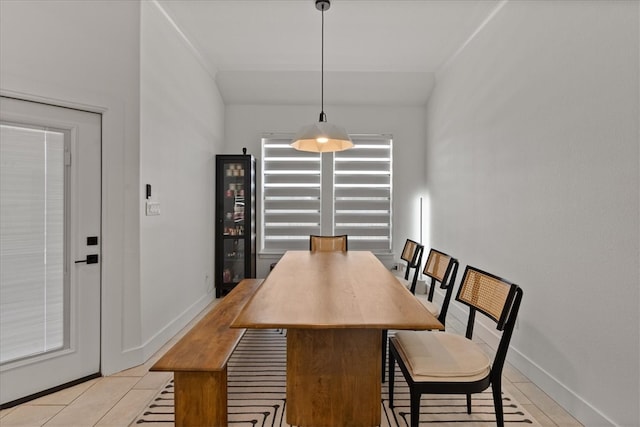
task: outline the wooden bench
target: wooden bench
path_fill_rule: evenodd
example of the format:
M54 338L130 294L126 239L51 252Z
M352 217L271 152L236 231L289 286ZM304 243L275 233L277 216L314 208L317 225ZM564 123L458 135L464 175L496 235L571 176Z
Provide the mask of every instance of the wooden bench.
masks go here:
M244 279L208 313L182 338L172 347L151 367L150 371L174 371L175 413L175 427L228 426L227 411L227 362L246 330L239 328L229 328L230 324L262 283L263 279Z

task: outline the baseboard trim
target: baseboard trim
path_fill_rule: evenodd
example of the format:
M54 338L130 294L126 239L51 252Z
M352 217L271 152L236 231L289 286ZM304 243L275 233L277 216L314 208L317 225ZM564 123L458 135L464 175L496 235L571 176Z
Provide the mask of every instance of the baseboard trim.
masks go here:
M511 346L507 355L507 361L560 405L570 414L584 425L617 426L612 420L544 369L529 358L515 347ZM497 348L500 336L492 329L477 321L475 326L474 333L492 348ZM466 325L468 313L467 308L455 302L453 297L447 314L462 324ZM436 289L434 300L442 301L444 294L440 289Z
M180 331L206 307L214 300L214 294L205 294L194 303L172 320L146 341L141 346L144 362L152 356Z

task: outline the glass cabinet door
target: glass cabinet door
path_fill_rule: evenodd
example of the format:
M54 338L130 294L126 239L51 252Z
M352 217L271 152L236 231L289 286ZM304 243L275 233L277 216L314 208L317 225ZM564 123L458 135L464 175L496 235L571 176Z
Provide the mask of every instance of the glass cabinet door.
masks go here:
M244 239L224 239L224 259L222 276L224 284L232 284L237 283L244 278Z
M244 278L244 246L245 224L245 196L244 179L246 172L243 163L226 163L224 167L224 227L223 231L224 239L224 258L222 276L223 284L237 283Z
M223 232L224 236L244 236L245 228L245 198L244 177L246 172L242 163L227 163L225 165L223 185L224 191L224 227Z
M254 222L250 219L253 214L252 202L253 198L251 192L254 188L252 181L255 175L252 168L255 162L252 156L217 155L217 202L216 213L217 217L216 242L216 296L220 297L227 293L239 282L246 277L251 277L255 275L253 263L251 259L252 246L251 239L255 239L255 231L251 230Z

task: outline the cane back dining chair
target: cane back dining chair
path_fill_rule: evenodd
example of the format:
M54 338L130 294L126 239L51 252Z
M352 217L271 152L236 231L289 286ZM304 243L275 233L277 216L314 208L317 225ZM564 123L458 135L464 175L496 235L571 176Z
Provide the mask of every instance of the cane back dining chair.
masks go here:
M343 252L348 250L348 236L346 235L328 236L310 235L309 240L309 247L310 251L343 251ZM277 264L277 262L270 265L270 270L273 270Z
M456 278L459 264L458 260L442 252L432 248L429 253L427 260L422 273L431 279L429 289L427 295L415 295L418 299L427 309L432 314L437 317L440 322L445 326L446 317ZM445 294L441 306L433 302L435 286L439 283L440 288L445 290Z
M348 236L346 235L328 236L310 235L309 247L310 251L341 251L345 252L348 251Z
M504 363L516 320L523 292L520 287L496 276L469 266L465 270L457 295L456 300L468 306L469 312L467 328L465 336L445 332L411 331L399 331L390 340L389 363L389 406L394 407L394 371L396 360L410 389L410 405L411 427L417 427L419 422L421 394L466 394L467 413L471 414L471 394L480 392L491 386L493 396L497 426L504 427L504 419L501 392L501 380ZM493 362L472 339L476 312L482 313L496 323L496 329L502 333Z
M415 294L415 290L423 253L424 249L424 246L410 239L407 239L401 254L401 259L406 262L404 277L398 277L398 280L413 293ZM410 278L412 270L414 275Z
M415 294L415 290L417 282L418 274L421 263L422 255L424 250L424 246L410 239L407 239L403 248L401 255L401 259L406 262L404 277L397 277L398 280L408 289ZM382 362L381 366L382 378L382 382L385 382L387 349L388 339L388 330L382 330ZM413 271L413 277L409 279L411 275L411 271Z

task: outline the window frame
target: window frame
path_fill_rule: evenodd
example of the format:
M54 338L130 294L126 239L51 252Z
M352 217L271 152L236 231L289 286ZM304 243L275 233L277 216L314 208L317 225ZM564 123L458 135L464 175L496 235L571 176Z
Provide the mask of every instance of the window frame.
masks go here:
M345 198L336 199L336 188L350 188L350 184L336 184L338 174L348 181L362 181L362 177L377 176L377 182L388 179L384 184L376 185L371 181L372 189L387 188L389 192L384 196L377 195L375 204L386 205L386 213L383 208L378 216L382 216L386 223L377 227L381 230L385 230L387 234L378 237L366 235L359 239L357 234L350 234L350 249L361 250L370 250L377 255L385 255L392 254L393 242L393 137L389 134L351 134L355 147L347 152L327 153L309 153L297 151L289 145L294 134L264 134L261 139L261 153L259 230L259 255L281 255L287 250L299 250L308 248L308 234L336 235L337 218L336 203L345 204ZM268 211L274 204L274 175L287 176L287 172L278 171L284 164L271 167L266 164L273 161L276 156L271 155L275 146L282 150L290 150L286 158L317 158L319 168L304 173L315 177L319 186L317 201L318 210L316 214L317 222L307 228L305 232L277 239L278 233L265 233L266 229L275 226L268 221L274 216L272 211L270 216ZM355 171L351 175L348 170L335 173L338 164L349 164L348 158L358 150L358 144L372 152L382 149L387 150L388 156L378 156L378 163L384 165L387 169ZM268 240L276 240L297 242L287 247L268 247ZM367 240L377 241L377 247L359 244ZM292 225L304 228L300 221L293 221ZM356 197L363 203L368 202L361 197ZM362 229L367 227L357 226L350 229ZM377 144L383 148L370 148ZM368 161L360 159L363 165ZM297 176L294 172L289 176Z

